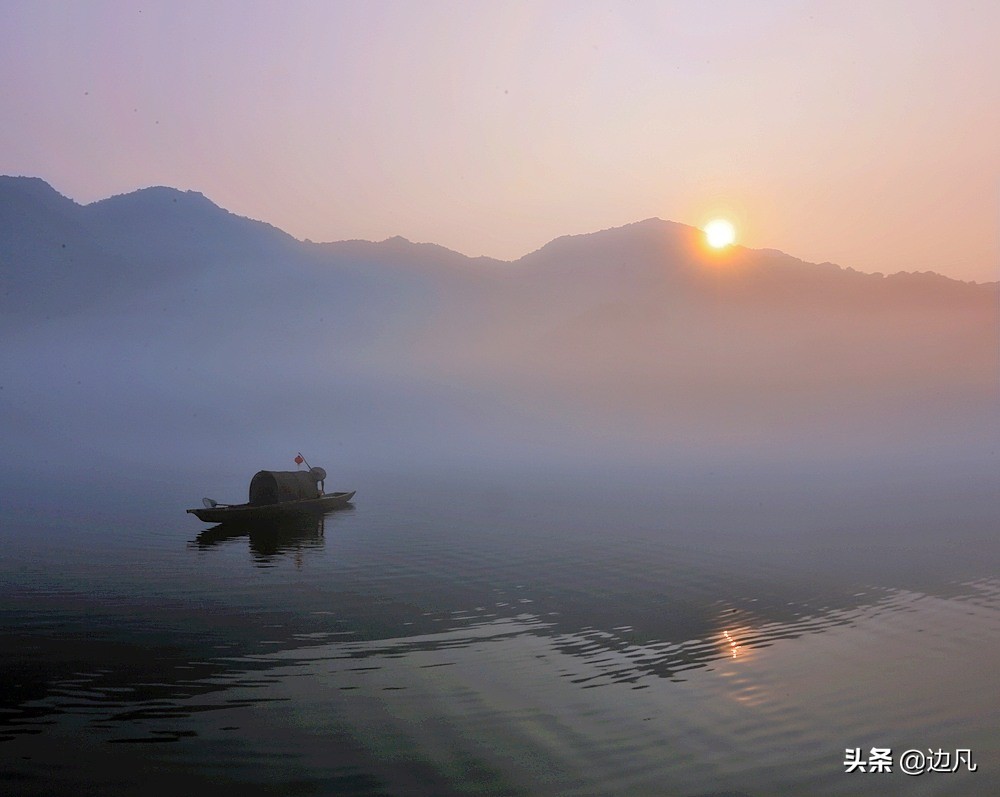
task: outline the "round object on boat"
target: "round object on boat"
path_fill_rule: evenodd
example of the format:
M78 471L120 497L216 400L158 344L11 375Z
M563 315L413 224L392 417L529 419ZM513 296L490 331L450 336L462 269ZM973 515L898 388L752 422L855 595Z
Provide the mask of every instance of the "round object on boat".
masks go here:
M327 472L321 467L317 466L311 468L309 472L317 482L325 480L327 476Z
M297 470L299 471L259 471L251 480L249 492L249 503L256 506L318 498L320 494L312 472Z

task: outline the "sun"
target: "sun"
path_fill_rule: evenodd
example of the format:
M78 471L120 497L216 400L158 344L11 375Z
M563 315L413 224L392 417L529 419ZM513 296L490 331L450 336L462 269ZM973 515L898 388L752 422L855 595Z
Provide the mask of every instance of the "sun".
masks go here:
M736 234L735 228L729 221L722 219L716 219L709 222L704 228L707 242L712 248L720 249L729 246L735 242Z

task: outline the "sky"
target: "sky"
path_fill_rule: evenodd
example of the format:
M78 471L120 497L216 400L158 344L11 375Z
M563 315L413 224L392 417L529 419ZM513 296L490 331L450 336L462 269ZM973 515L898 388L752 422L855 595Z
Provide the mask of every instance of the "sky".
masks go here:
M743 245L779 249L811 262L833 262L868 272L934 271L965 280L1000 280L1000 4L993 2L851 2L437 2L185 2L48 2L0 0L0 174L39 176L81 204L156 184L201 192L223 207L314 241L403 237L434 242L470 255L515 259L562 235L589 232L654 217L700 226L718 215L733 220Z

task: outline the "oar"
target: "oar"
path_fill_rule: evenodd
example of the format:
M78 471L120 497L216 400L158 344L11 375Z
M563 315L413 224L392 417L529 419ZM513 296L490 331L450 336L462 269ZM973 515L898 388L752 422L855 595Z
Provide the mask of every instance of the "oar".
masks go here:
M203 504L205 508L228 507L232 505L226 504L221 504L213 499L205 497L203 500Z

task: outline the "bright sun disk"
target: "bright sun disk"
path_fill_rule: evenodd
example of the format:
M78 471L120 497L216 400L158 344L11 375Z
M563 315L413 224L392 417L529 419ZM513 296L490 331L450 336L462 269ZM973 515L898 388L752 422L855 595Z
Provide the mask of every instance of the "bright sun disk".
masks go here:
M723 219L717 219L710 222L704 227L707 243L714 248L722 248L734 243L736 235L735 228L730 222Z

